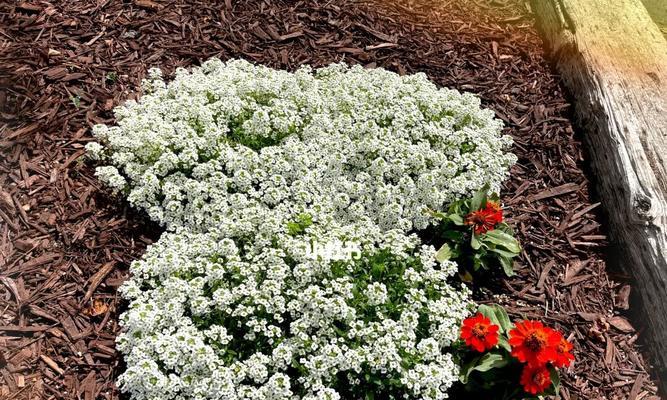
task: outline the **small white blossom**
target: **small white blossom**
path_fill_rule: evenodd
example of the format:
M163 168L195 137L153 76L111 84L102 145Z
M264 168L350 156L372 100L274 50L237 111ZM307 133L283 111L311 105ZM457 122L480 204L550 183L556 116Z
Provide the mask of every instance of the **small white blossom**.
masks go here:
M379 305L385 303L387 300L387 290L384 284L377 282L372 283L372 284L367 286L366 291L366 295L368 299L370 305Z
M100 143L94 142L88 142L85 147L86 153L89 158L93 160L101 160L103 157L103 152L104 148Z
M478 97L436 87L422 74L402 77L382 69L369 70L337 64L312 72L307 67L293 74L235 60L226 63L213 59L190 71L179 69L173 82L165 84L158 70L152 70L144 85L145 95L138 101L129 101L115 110L118 126L95 125L93 132L101 144L87 144L92 157L108 152L113 164L128 182L129 200L134 206L147 210L151 216L171 230L188 229L200 231L222 224L236 224L229 208L255 209L270 204L278 213L289 214L298 209L300 213L326 214L343 222L352 222L366 217L385 229L424 229L432 220L424 208L440 210L456 199L471 194L487 183L496 192L517 157L505 152L512 138L500 134L502 125L489 110L481 110ZM119 188L121 180L116 176L108 181Z
M117 192L122 190L126 188L127 183L126 179L122 176L116 168L112 166L103 166L97 168L95 174L97 178L108 186L114 191Z

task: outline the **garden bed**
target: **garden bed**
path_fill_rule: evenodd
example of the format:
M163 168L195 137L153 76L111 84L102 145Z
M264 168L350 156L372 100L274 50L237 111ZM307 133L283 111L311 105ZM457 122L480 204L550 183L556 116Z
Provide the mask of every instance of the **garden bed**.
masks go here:
M140 1L124 4L114 2L69 4L19 3L3 6L2 86L8 88L2 102L3 131L0 146L6 156L2 161L1 238L3 313L1 322L3 395L9 398L117 398L114 379L123 370L112 343L118 331L117 314L123 307L114 291L126 276L128 263L142 254L146 244L157 238L158 229L103 190L81 158L93 123L112 123L110 109L137 93L139 81L153 65L171 73L175 67L195 65L213 55L224 59L236 57L291 71L304 63L320 67L336 61L381 67L402 73L424 72L439 85L477 93L506 125L505 132L515 139L513 151L520 158L501 196L525 251L517 265L518 275L493 290L497 297L488 292L477 293L480 299L503 303L513 315L537 318L572 334L578 362L564 375L563 397L593 399L647 399L656 392L637 344L638 334L622 315L628 307L630 290L621 275L610 278L603 259L604 235L584 170L586 156L569 120L569 107L556 78L547 67L539 39L523 4L508 3L491 11L472 1L434 7L428 2L299 2L265 2L180 4Z

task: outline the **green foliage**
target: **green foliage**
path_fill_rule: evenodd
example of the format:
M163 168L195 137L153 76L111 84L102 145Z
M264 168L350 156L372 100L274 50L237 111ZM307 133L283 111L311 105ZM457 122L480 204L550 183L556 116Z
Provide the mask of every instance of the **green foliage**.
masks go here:
M304 233L307 228L313 224L312 216L309 214L299 214L295 221L289 222L287 225L287 230L289 235L294 236Z
M498 222L492 229L482 233L476 233L472 227L466 223L466 217L473 212L483 210L486 206L488 201L498 202L498 196L487 196L488 187L484 187L471 198L454 202L445 213L433 212L430 213L441 221L437 233L439 238L443 239L444 243L437 252L436 259L441 262L448 260L456 261L462 269L462 275L469 280L471 276L470 272L500 268L506 276L513 276L513 259L521 253L521 248L513 233L512 229L504 222Z
M509 361L502 353L489 352L480 357L476 357L461 367L460 378L461 383L466 384L470 375L474 371L483 372L487 372L495 368L501 368L506 366Z
M504 308L498 305L480 305L477 311L490 319L492 323L499 326L499 332L502 334L508 334L513 327L513 325L510 320L509 316Z
M77 109L80 108L81 104L81 97L78 95L74 96L70 96L70 99L72 103Z
M111 82L109 83L114 83L118 80L118 76L116 72L114 71L110 71L112 72L108 72L105 77L106 81Z

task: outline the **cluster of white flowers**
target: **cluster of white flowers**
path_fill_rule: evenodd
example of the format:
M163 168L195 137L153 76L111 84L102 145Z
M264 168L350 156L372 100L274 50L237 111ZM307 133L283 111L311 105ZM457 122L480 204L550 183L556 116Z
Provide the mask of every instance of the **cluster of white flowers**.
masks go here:
M250 214L269 205L283 214L298 212L350 221L368 217L385 229L422 229L430 222L423 208L440 209L458 198L469 195L488 182L496 192L516 157L505 152L512 140L500 134L502 126L490 110L483 110L477 97L437 87L422 74L401 77L385 70L334 65L313 72L307 67L291 73L253 65L244 61L223 62L214 59L191 71L177 70L175 80L166 86L155 70L144 86L146 93L139 102L130 101L116 110L117 126L96 126L93 132L105 146L91 144L89 148L95 157L108 157L111 167L100 171L100 178L118 188L122 178L126 179L128 200L171 230L183 228L201 231L213 226L238 224L229 218L235 208L245 208Z
M172 399L352 399L372 392L382 398L444 399L459 370L447 349L457 337L459 326L471 308L467 290L447 283L458 267L452 262L436 263L434 247L424 245L414 231L427 227L432 221L424 209L441 210L455 199L472 194L488 183L496 191L516 158L505 152L512 140L500 134L501 126L491 112L480 109L477 97L435 87L423 74L402 77L390 72L335 65L312 72L308 67L291 74L239 61L221 62L215 58L190 71L178 70L174 81L166 85L156 69L144 84L145 95L137 102L130 101L116 110L118 126L96 126L94 132L101 142L87 145L91 156L108 164L98 168L98 177L114 189L126 193L131 204L144 210L169 230L131 267L132 277L121 289L131 304L122 318L124 330L117 342L129 368L120 378L121 388L135 400ZM352 251L342 251L334 257L314 257L316 244L345 243Z
M118 340L118 349L125 354L128 369L120 378L121 388L130 392L136 399L256 399L326 398L322 393L348 398L365 390L379 394L408 395L412 398L438 399L446 397L446 390L457 378L457 367L446 349L457 339L459 323L469 313L468 292L449 285L445 280L457 270L454 263L435 264L432 247L420 247L418 237L369 231L359 238L363 252L359 259L334 262L311 260L303 249L303 237L277 234L274 245L263 246L213 229L207 233L165 233L159 242L149 248L144 258L132 265L133 278L121 289L124 296L132 301L122 320L125 330ZM243 236L262 235L257 226ZM348 236L349 230L333 229L335 235Z

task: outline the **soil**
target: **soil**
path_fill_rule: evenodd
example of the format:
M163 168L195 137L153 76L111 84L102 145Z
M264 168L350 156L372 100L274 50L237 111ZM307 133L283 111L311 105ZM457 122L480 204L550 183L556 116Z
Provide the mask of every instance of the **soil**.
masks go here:
M120 394L113 383L123 364L113 345L123 304L115 291L127 276L128 267L159 234L159 229L108 192L95 180L93 167L83 160L83 146L91 140L90 127L97 123L113 123L113 107L138 95L139 83L149 67L160 66L167 75L215 56L225 59L239 57L277 68L292 70L303 64L320 66L339 61L407 73L423 72L440 85L476 93L506 124L506 132L515 138L514 152L520 157L502 195L511 221L524 248L515 278L503 281L500 290L483 293L483 300L504 303L515 317L538 318L567 333L575 345L577 363L563 374L562 399L659 399L639 342L642 321L629 322L631 287L622 275L611 278L605 262L606 237L599 207L586 174L586 155L570 117L570 106L557 77L548 66L530 11L521 0L465 0L434 2L430 0L279 0L215 1L150 0L6 1L0 4L0 250L0 399L118 399Z

